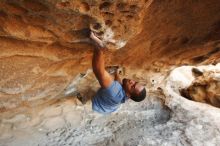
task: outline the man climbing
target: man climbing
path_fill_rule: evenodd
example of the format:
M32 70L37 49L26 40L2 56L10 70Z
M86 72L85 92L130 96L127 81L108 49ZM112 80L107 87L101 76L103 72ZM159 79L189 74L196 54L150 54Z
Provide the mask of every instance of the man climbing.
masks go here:
M93 41L94 42L96 47L94 49L92 63L93 71L101 86L101 87L96 94L92 100L92 106L93 110L98 112L101 113L110 113L116 111L122 103L123 103L129 98L137 102L139 102L145 99L146 94L146 90L143 85L133 80L124 78L121 84L117 70L115 75L115 79L105 70L104 51L105 47L102 41L97 37L95 35L92 31L90 37Z

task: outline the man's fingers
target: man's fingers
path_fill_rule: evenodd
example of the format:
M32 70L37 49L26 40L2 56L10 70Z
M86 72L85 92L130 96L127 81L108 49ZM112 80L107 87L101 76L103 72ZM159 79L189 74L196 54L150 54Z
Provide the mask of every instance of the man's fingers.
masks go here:
M95 33L91 31L90 36L91 39L96 40L100 40L100 38L99 37L95 35Z
M90 34L90 38L94 38L94 34L91 30Z
M90 36L91 39L101 47L103 48L104 46L104 44L101 39L96 36L94 32L91 31Z

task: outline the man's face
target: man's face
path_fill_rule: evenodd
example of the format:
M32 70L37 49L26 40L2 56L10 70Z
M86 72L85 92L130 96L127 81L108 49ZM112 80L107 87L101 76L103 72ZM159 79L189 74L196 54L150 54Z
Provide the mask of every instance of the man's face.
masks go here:
M124 78L123 81L122 85L126 93L126 95L127 93L129 97L132 95L139 95L140 93L144 88L144 86L137 82L133 80Z

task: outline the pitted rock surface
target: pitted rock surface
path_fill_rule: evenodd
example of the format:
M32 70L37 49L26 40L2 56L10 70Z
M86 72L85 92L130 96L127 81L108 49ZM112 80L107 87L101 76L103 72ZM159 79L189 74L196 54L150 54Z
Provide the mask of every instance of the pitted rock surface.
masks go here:
M57 0L0 0L0 110L1 114L0 125L0 145L57 145L71 144L76 145L176 145L217 145L219 141L219 109L212 106L188 100L175 93L180 90L175 88L192 78L188 72L184 72L182 77L187 80L168 82L171 70L182 65L217 65L220 61L220 5L219 0L205 0L201 1L191 0L178 0L172 1L166 0ZM143 103L140 107L133 103L128 102L119 114L113 114L111 118L100 117L92 112L90 100L99 86L91 69L92 52L94 47L89 39L90 29L100 37L109 49L105 51L106 65L116 65L125 67L125 76L144 82L151 93L147 101L156 98L154 103ZM210 90L219 91L219 84ZM96 130L104 137L93 135ZM219 92L212 92L215 97L219 97ZM24 143L25 138L34 140ZM136 137L132 134L133 130L137 133ZM83 137L86 140L80 143ZM135 114L137 119L132 119ZM124 136L118 138L119 134ZM159 95L154 94L160 91ZM99 123L92 123L93 120Z
M1 75L0 84L0 93L2 98L0 107L3 111L17 107L27 100L46 99L56 97L60 97L64 94L66 89L78 74L82 73L91 68L92 46L89 37L90 30L94 31L105 41L110 49L106 54L106 62L108 65L117 64L134 69L141 68L147 71L152 70L156 72L160 72L169 68L174 65L189 64L206 64L211 63L216 64L219 60L220 56L218 39L220 35L219 29L220 13L219 14L220 3L216 0L200 2L182 1L173 1L133 0L121 1L107 0L103 1L99 0L85 0L75 1L67 0L63 1L59 0L1 0L0 5L0 41L1 45L0 60ZM122 48L117 51L110 51L118 48Z

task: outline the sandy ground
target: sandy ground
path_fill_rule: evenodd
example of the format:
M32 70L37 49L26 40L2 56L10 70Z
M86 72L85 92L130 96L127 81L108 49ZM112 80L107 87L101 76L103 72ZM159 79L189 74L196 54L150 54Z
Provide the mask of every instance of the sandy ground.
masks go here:
M205 146L210 145L216 146L220 144L220 127L219 123L220 117L220 109L214 107L209 105L188 100L182 97L178 94L177 89L190 83L193 79L188 67L185 68L179 68L171 72L169 76L165 79L163 77L156 75L151 78L154 85L149 89L147 99L140 103L136 103L130 100L121 106L120 110L114 113L107 115L101 115L92 111L91 108L91 102L89 101L84 105L76 98L71 97L63 99L56 103L38 110L32 109L32 113L23 112L9 117L1 117L0 134L0 145L3 146L58 146L64 145L81 146L103 146L107 145L114 146L169 146L192 145L196 146L201 145ZM210 68L219 70L220 69L219 65Z

